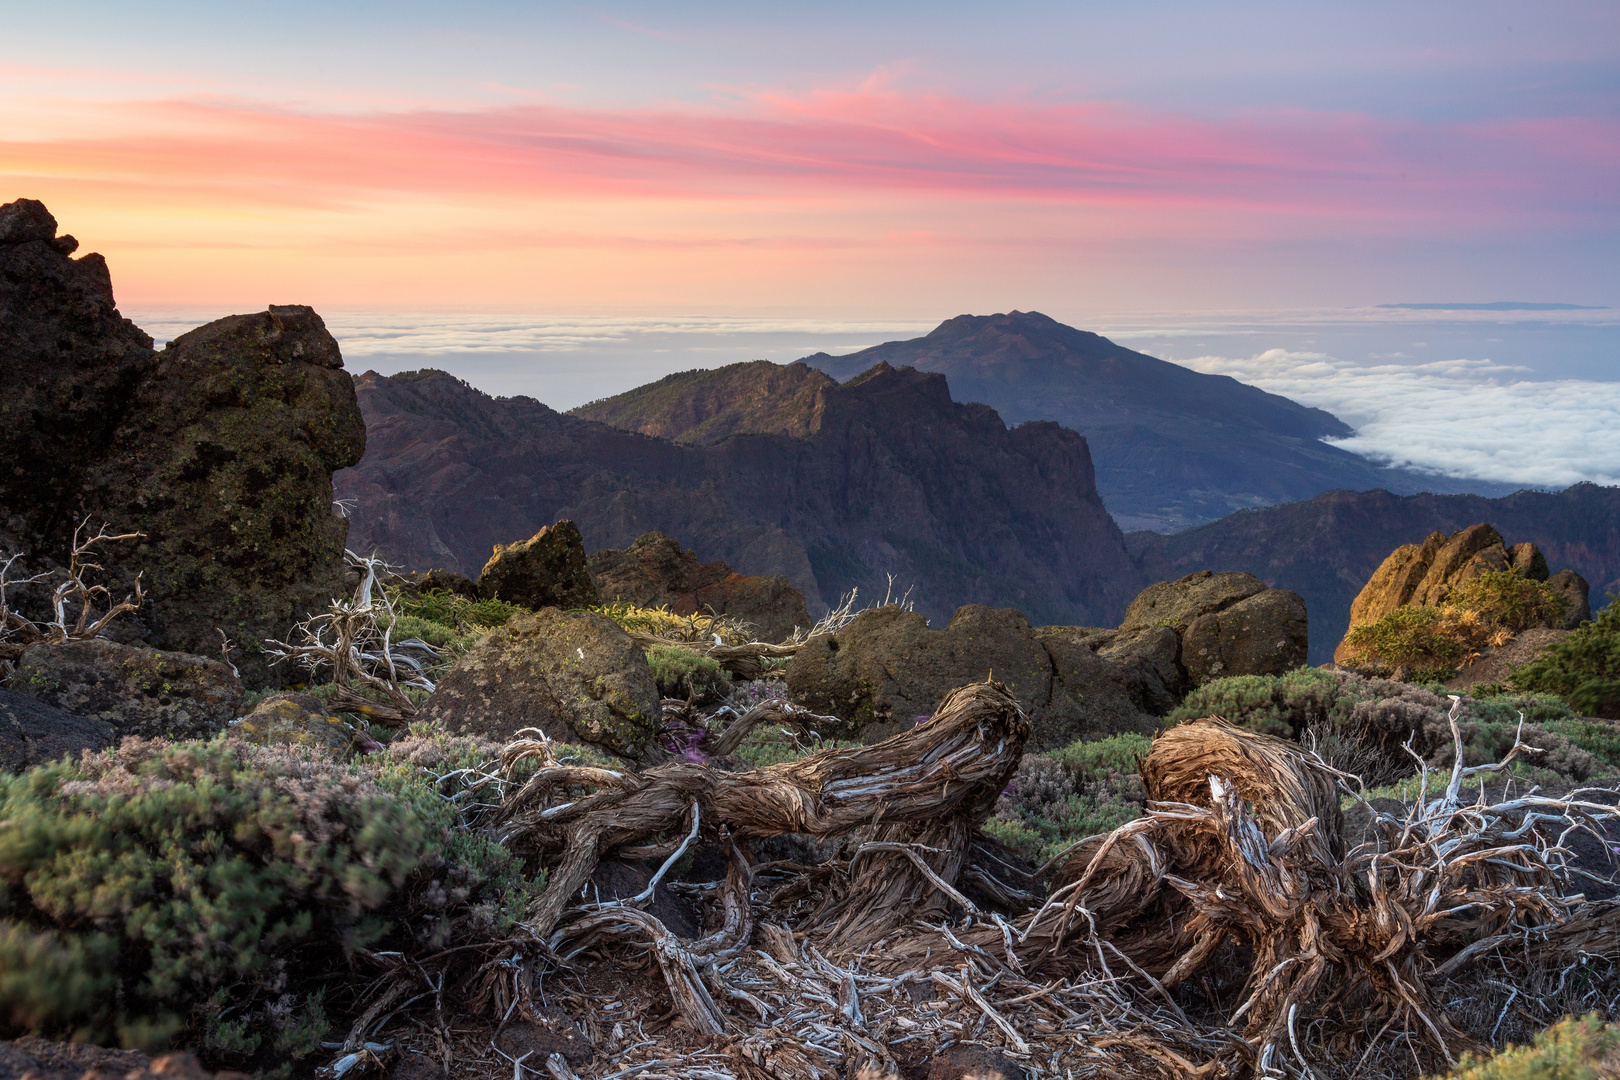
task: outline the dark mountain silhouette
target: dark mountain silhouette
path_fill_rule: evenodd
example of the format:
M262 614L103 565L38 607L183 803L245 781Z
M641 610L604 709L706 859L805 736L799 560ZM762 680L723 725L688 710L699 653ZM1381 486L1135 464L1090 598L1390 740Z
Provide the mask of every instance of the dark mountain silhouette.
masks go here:
M1348 626L1350 604L1383 560L1402 543L1421 543L1431 531L1451 532L1484 521L1515 542L1534 541L1553 568L1572 567L1590 583L1593 610L1604 604L1606 594L1620 589L1620 488L1582 483L1558 493L1523 491L1501 498L1426 494L1401 497L1386 491L1332 491L1306 501L1237 513L1218 521L1169 536L1146 532L1128 532L1126 539L1145 581L1164 580L1206 568L1249 571L1276 588L1293 589L1306 599L1310 620L1310 663L1326 663Z
M882 344L844 357L817 353L802 360L842 381L880 361L946 374L956 400L987 402L1010 424L1051 419L1086 435L1096 467L1098 489L1111 512L1127 525L1164 530L1206 522L1240 509L1306 499L1326 490L1383 488L1402 493L1425 491L1507 493L1513 488L1384 468L1319 440L1350 435L1353 430L1330 414L1222 376L1200 373L1123 347L1099 335L1069 327L1038 312L1015 312L986 316L963 315L946 321L925 337Z
M352 502L350 543L417 569L437 566L477 575L495 544L525 538L562 517L576 521L590 549L628 547L639 535L656 529L746 575L784 573L815 608L853 587L879 600L892 572L897 592L910 588L918 609L937 621L967 602L1017 607L1037 622L1115 624L1134 591L1135 576L1120 532L1097 495L1086 441L1053 422L1007 427L989 406L954 403L943 376L881 365L841 386L804 367L786 369L771 389L739 403L723 393L701 408L688 408L679 394L664 395L664 413L684 416L671 430L708 426L711 436L765 422L786 433L740 434L702 445L684 445L556 412L529 397L493 398L442 372L360 376L355 384L368 429L367 452L360 465L336 476L338 497Z

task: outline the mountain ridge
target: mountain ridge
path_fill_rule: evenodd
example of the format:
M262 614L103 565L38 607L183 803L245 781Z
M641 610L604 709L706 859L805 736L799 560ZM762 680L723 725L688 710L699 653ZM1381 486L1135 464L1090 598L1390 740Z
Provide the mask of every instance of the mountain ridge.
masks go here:
M821 385L817 430L796 435L741 433L704 445L685 445L552 410L530 397L493 398L441 372L359 376L355 385L369 433L365 459L336 477L339 498L351 501L351 545L372 547L408 567L440 566L476 574L494 543L510 542L566 516L577 523L589 548L622 548L653 529L673 536L706 561L723 560L743 574L785 574L815 608L853 588L881 596L894 573L897 592L912 587L918 610L944 620L965 602L1017 607L1040 622L1111 624L1122 614L1136 578L1121 534L1098 497L1085 439L1053 422L1008 427L988 405L953 402L945 376L883 365L848 385Z

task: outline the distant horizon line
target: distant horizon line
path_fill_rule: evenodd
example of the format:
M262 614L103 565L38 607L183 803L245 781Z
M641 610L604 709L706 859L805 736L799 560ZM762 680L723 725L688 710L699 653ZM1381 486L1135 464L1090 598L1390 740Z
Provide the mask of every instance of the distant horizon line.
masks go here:
M1428 310L1518 311L1589 310L1608 310L1608 305L1584 305L1565 303L1544 303L1524 301L1497 301L1482 303L1393 303L1376 305L1383 309Z

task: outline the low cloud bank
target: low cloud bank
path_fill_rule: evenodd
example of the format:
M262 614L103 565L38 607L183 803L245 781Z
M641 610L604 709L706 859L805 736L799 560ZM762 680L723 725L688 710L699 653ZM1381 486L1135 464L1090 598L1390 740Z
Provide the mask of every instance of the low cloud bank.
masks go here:
M1620 382L1573 380L1530 381L1519 377L1526 369L1480 360L1463 359L1412 365L1355 365L1323 353L1271 349L1246 359L1206 355L1182 362L1195 370L1228 375L1308 405L1327 409L1357 429L1353 436L1332 443L1381 463L1462 477L1560 488L1584 480L1610 485L1620 483Z

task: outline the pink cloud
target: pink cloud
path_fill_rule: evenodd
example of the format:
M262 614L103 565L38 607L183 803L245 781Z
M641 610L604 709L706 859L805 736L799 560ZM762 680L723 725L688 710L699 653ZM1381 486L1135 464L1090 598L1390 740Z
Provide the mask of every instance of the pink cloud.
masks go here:
M1149 112L1115 104L987 103L893 91L880 82L849 90L796 95L755 91L728 107L603 110L532 104L472 110L417 110L368 115L300 112L240 100L119 102L94 109L95 133L29 141L0 139L0 169L17 181L34 177L231 203L338 207L376 197L542 199L550 197L755 201L917 197L946 200L1030 201L1142 211L1236 212L1247 218L1407 222L1460 226L1541 225L1591 214L1593 186L1620 166L1620 125L1608 120L1558 119L1451 126L1302 112L1253 114L1220 121Z

